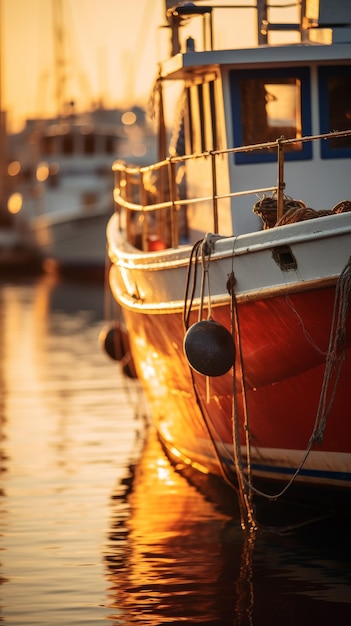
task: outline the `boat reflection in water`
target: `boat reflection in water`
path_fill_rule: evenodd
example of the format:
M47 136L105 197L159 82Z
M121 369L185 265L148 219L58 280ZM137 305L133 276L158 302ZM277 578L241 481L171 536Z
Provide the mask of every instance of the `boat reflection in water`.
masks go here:
M230 625L281 626L312 624L333 619L337 624L345 624L351 609L349 591L351 579L347 556L350 552L350 540L343 535L340 519L336 523L330 519L321 519L292 532L267 530L253 536L242 532L237 498L223 486L222 501L218 500L218 489L216 485L216 505L206 498L201 490L170 465L155 435L151 429L139 464L130 467L130 477L116 485L111 502L111 522L105 557L109 586L107 603L114 612L115 624L131 624L156 625L185 623ZM214 479L202 476L204 482ZM291 510L286 516L291 522Z

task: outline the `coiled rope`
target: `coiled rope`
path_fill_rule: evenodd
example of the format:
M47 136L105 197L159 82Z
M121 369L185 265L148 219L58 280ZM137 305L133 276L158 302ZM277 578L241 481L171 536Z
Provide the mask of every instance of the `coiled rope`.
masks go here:
M274 227L322 217L325 216L343 213L351 211L351 201L347 200L339 201L332 209L318 210L307 207L303 201L293 199L288 196L284 196L283 201L283 215L277 222L277 195L273 193L270 197L265 195L256 202L253 208L253 212L257 214L262 220L264 225L264 229L269 229Z

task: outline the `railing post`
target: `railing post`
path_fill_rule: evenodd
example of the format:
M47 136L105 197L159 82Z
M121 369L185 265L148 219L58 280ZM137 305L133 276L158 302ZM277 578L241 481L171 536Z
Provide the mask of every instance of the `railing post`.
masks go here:
M147 252L148 246L148 223L147 212L143 209L147 204L147 193L145 188L144 177L144 172L139 173L140 187L141 196L140 199L142 207L142 210L137 219L141 222L142 246L142 250Z
M284 202L284 191L285 187L284 176L284 141L285 137L281 135L281 137L277 139L278 149L278 172L277 195L277 222L283 216Z
M121 195L123 199L128 201L131 195L131 187L130 174L123 169L123 181L122 180L122 172L121 174L120 187ZM127 239L130 243L132 239L133 223L132 212L127 208L125 212L126 214L126 220ZM123 186L122 183L123 182Z
M120 205L116 202L115 197L116 190L118 189L120 194L121 184L121 173L120 171L116 169L114 173L114 210L118 215L118 228L120 232L122 228L121 217L121 209Z
M171 244L173 248L178 247L179 243L178 220L178 210L176 204L177 193L176 174L176 165L170 157L169 162L169 171L170 193L170 197L172 205L171 208Z
M216 155L212 151L211 156L211 163L212 185L212 191L213 211L214 234L219 233L218 214L217 186L216 165Z

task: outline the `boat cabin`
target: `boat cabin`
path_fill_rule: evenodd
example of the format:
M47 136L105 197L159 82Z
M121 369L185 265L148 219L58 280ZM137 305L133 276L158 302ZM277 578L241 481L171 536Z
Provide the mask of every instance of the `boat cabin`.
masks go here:
M333 5L332 16L328 12L330 3L320 1L318 15L308 13L308 3L302 2L303 11L298 24L271 24L264 13L259 15L258 42L265 35L263 42L253 48L215 49L213 33L214 13L222 7L189 4L169 9L168 19L172 34L172 57L161 64L157 84L160 114L160 143L159 162L166 160L165 168L143 174L142 192L139 201L144 207L153 203L158 210L171 194L171 205L177 205L178 236L173 232L165 246L196 241L209 231L227 235L257 231L263 227L262 221L253 208L263 197L277 193L278 168L281 176L280 191L287 197L303 201L308 208L329 209L350 196L349 178L351 151L351 136L309 142L306 137L351 129L351 6L341 0ZM291 26L299 32L299 43L276 45L269 43L269 30ZM190 37L182 40L182 25L200 17L203 21L203 40L199 42ZM169 118L168 105L173 107L173 125L170 136L164 120ZM120 187L120 170L116 166L116 188ZM117 204L124 191L120 188L115 194ZM173 86L177 93L177 107L174 106ZM336 185L329 184L331 170ZM331 20L339 26L330 29ZM124 181L125 189L130 190L130 184Z
M272 45L268 43L249 49L227 50L203 50L197 53L195 43L162 65L161 81L181 81L183 88L181 132L171 146L174 154L183 149L185 155L204 153L203 157L185 162L184 173L188 193L192 196L213 196L213 176L211 159L207 154L215 151L276 141L281 137L292 140L351 128L351 30L344 25L351 23L351 8L349 4L347 10L342 12L343 25L335 33L331 32L327 43L317 44L307 40L307 34L316 29L306 28L301 37L303 41L294 45ZM293 141L284 145L285 175L285 195L299 199L314 209L328 209L350 195L349 180L351 149L351 136L337 139L314 142ZM277 179L277 147L230 152L217 159L216 170L217 196L263 187L270 179L274 187ZM251 196L234 196L229 203L226 198L218 204L219 233L224 234L239 234L260 228L261 223L252 210L256 199ZM203 204L188 209L188 224L195 240L213 228L210 210L204 210ZM200 6L190 8L197 16L197 10L204 15L206 10L214 14L215 8ZM331 168L337 175L338 185L331 187L328 183ZM328 17L322 2L322 22L324 39ZM173 10L173 17L186 9L180 7ZM339 21L338 16L333 13L333 21ZM211 33L206 40L214 41Z

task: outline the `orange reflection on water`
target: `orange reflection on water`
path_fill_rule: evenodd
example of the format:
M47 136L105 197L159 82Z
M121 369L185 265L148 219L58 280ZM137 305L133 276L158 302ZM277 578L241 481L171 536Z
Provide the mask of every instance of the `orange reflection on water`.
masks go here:
M122 496L117 495L113 497L110 539L106 559L108 566L108 578L111 584L109 592L111 604L123 618L125 623L160 624L173 623L191 617L194 622L205 623L209 620L221 619L228 610L228 606L220 607L221 587L219 583L223 574L222 534L226 532L228 522L232 528L233 520L219 511L193 486L169 464L153 431L151 431L143 455L135 470L127 498L128 516L121 523L121 513L126 511ZM236 540L229 550L237 552L233 562L239 577L242 536L239 523L234 523Z
M108 522L108 496L116 479L125 475L139 427L131 401L131 395L125 393L125 384L115 367L99 349L97 339L103 321L97 303L103 304L103 287L59 281L50 276L19 284L0 284L0 448L2 482L0 516L2 557L0 581L1 587L1 623L31 624L47 626L58 622L71 625L77 624L100 623L109 611L104 608L106 582L101 562L101 549Z

